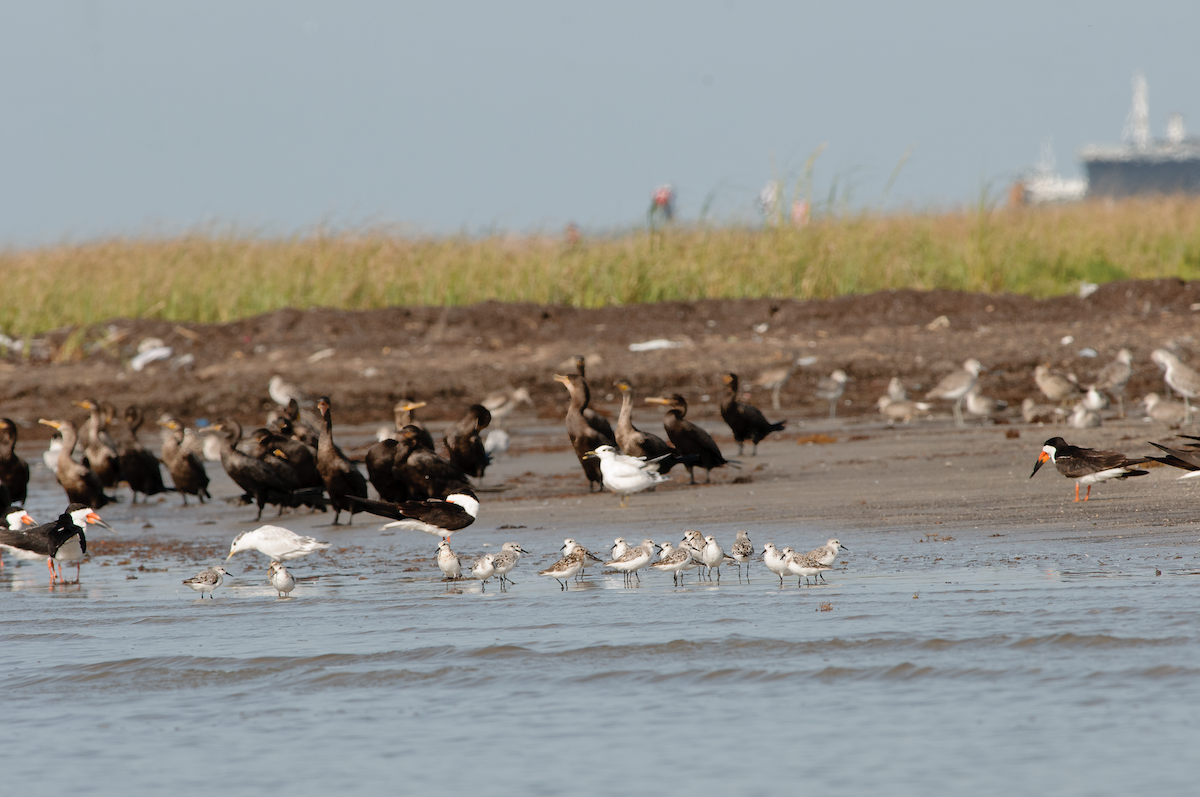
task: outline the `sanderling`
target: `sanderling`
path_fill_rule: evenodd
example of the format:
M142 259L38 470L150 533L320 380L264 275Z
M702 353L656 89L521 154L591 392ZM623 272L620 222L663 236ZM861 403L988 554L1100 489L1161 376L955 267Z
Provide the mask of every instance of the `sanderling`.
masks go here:
M708 571L708 577L711 581L711 573L714 568L717 570L717 578L718 584L720 579L720 566L726 558L723 548L717 542L714 535L708 535L704 538L705 546L701 553L701 560Z
M281 562L274 561L269 564L269 577L271 585L276 589L279 597L289 597L290 593L295 587L295 579L288 571Z
M282 527L271 525L265 525L257 529L241 533L233 540L226 562L239 552L254 550L266 555L273 561L282 562L299 558L320 550L329 548L331 544L326 542L320 542L310 536L302 536Z
M745 530L738 530L736 538L731 549L731 554L733 558L737 563L739 567L739 579L744 565L747 578L748 578L749 565L750 561L754 554L754 547Z
M664 572L672 572L674 584L679 585L680 572L688 565L692 558L692 552L689 546L674 547L668 540L662 545L660 559L649 566Z
M654 542L648 538L643 540L640 546L632 547L620 559L607 562L604 565L623 572L626 584L630 583L632 577L638 577L636 571L650 563L656 548Z
M582 550L576 549L547 569L539 571L539 575L552 577L559 581L561 590L568 590L569 579L576 574L583 568L585 555Z
M610 554L610 559L613 560L618 559L628 551L629 547L624 537L617 537L614 541Z
M495 558L493 554L488 554L475 560L471 568L471 578L476 579L481 581L481 589L485 589L486 585L486 581L495 575L495 571L494 562Z
M461 559L450 547L448 540L443 540L438 544L437 557L437 563L439 568L444 575L444 580L457 580L461 578Z
M831 538L825 545L811 551L806 554L807 557L815 560L821 564L832 567L837 557L840 550L850 550L844 546L835 538ZM820 576L823 583L825 581L823 573Z
M194 577L182 581L183 584L201 593L201 599L206 591L210 594L210 600L213 596L212 592L223 583L223 578L228 572L220 565L202 571Z
M500 578L502 586L506 583L515 584L507 576L519 562L521 555L528 553L517 542L506 542L502 547L501 553L495 556L494 563L495 574Z
M823 571L829 569L829 567L810 557L796 552L790 548L786 548L785 563L789 572L798 576L798 586L800 586L799 578L804 578L807 583L808 578L819 574Z
M783 576L790 572L784 562L785 556L784 552L778 550L774 543L767 543L763 549L763 557L764 563L770 571L779 577L781 587L783 584Z
M564 539L564 544L561 551L565 556L577 551L582 552L583 558L583 564L580 573L593 565L603 564L605 560L581 545L571 538Z

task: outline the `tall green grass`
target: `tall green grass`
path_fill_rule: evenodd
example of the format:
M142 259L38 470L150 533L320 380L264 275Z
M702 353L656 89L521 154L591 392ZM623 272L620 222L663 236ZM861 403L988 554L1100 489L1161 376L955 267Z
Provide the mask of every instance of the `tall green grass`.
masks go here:
M569 242L552 236L404 237L373 231L310 235L280 240L201 234L163 240L121 239L0 253L7 297L0 311L0 331L16 336L119 317L154 317L180 321L227 321L284 307L376 308L394 305L462 305L491 299L594 306L708 298L773 297L820 298L898 288L941 288L1047 296L1076 290L1080 281L1167 277L1200 278L1200 199L1166 198L1115 203L1090 202L1051 208L995 209L984 206L969 211L934 214L864 214L821 217L801 229L781 224L764 229L686 225Z

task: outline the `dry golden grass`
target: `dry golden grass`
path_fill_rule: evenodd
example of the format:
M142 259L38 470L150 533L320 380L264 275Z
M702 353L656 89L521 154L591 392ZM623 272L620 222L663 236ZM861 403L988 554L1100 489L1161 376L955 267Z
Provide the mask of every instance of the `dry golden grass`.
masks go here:
M1076 290L1081 281L1103 282L1121 278L1200 277L1200 199L1164 198L1116 203L1090 202L1058 207L926 214L860 215L819 218L804 228L675 227L652 233L637 231L610 237L585 238L574 244L553 237L413 238L372 231L273 240L198 234L165 240L113 240L0 253L10 299L0 311L0 331L16 336L119 317L158 317L180 321L226 321L285 307L375 308L394 305L462 305L491 299L590 306L708 298L773 297L820 298L898 288L1007 292L1044 296Z

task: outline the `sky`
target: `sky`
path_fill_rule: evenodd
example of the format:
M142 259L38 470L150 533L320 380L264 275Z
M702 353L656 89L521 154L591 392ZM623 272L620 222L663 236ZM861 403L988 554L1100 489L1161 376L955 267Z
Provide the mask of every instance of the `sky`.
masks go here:
M202 229L275 236L327 229L382 227L409 234L559 233L570 222L590 231L617 231L643 224L654 187L673 184L680 219L755 222L755 198L771 178L782 178L790 193L814 152L813 198L856 209L940 210L1002 196L1010 181L1037 162L1048 140L1064 175L1081 174L1077 151L1086 144L1121 142L1136 71L1148 81L1152 135L1162 136L1173 110L1200 131L1200 3L1190 2L766 2L692 0L498 3L272 0L0 2L0 246L11 248L125 236L164 236ZM886 200L885 184L904 160Z

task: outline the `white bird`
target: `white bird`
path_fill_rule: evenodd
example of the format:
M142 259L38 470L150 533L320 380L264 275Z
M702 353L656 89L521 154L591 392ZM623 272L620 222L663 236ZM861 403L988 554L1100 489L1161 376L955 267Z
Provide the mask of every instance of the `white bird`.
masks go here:
M754 554L754 547L745 530L738 530L736 534L736 538L731 549L732 558L736 561L739 567L739 579L742 571L742 566L745 565L746 574L748 578L749 563Z
M975 385L965 396L964 405L968 414L980 417L989 417L1002 411L1008 406L1007 402L982 395L979 391L979 386Z
M183 584L201 593L201 600L205 592L209 593L211 600L212 594L223 582L223 577L228 573L220 564L202 571L194 577L182 581Z
M298 535L290 530L275 525L265 525L257 529L241 533L233 540L226 562L239 552L254 550L268 556L270 560L282 562L299 558L330 547L330 543L318 541L311 537Z
M692 559L692 553L690 547L686 546L676 548L668 541L662 545L660 559L649 566L663 572L671 572L675 585L679 583L680 573L689 563Z
M1156 421L1170 425L1177 425L1182 424L1186 416L1186 408L1178 403L1163 399L1156 393L1151 393L1146 395L1142 400L1147 416Z
M669 476L658 472L658 461L661 457L650 460L621 454L612 445L601 445L594 450L585 454L585 458L599 458L603 484L609 490L621 496L620 507L627 507L628 495L649 489L660 483L671 480Z
M726 557L723 549L716 540L714 535L708 535L704 538L705 546L701 553L700 559L708 570L708 576L711 580L711 573L714 568L717 570L717 578L718 584L720 579L720 566Z
M835 418L837 401L843 395L848 378L847 374L838 368L828 376L819 380L815 392L816 396L830 402L830 418Z
M1100 412L1109 408L1110 404L1106 396L1100 392L1096 385L1092 385L1086 392L1080 403L1086 409L1093 412Z
M980 372L986 369L975 358L970 358L964 362L962 369L952 372L944 377L933 389L926 394L926 398L951 400L955 401L953 412L957 426L961 427L965 426L961 411L962 403L966 396L976 384Z
M614 541L610 554L610 559L616 560L623 556L629 549L629 546L624 537L617 537Z
M1168 386L1184 397L1185 403L1185 424L1191 424L1191 411L1190 400L1200 396L1200 374L1180 361L1175 355L1164 349L1156 349L1151 354L1151 359L1165 370L1164 379Z
M1100 427L1102 423L1101 417L1098 413L1087 408L1083 402L1075 406L1067 421L1068 426L1079 429Z
M51 439L47 450L42 454L42 460L45 465L52 473L56 472L57 463L59 458L62 447L62 439L61 434L55 432Z
M502 429L491 429L487 433L483 441L484 449L488 456L493 464L508 451L511 443L511 438L508 432Z
M528 554L517 542L506 542L502 547L501 553L496 556L493 563L496 575L500 578L502 586L506 583L514 583L507 576L516 566L519 562L522 554Z
M1118 353L1115 360L1104 367L1097 376L1095 386L1099 389L1106 392L1117 399L1119 403L1119 410L1121 417L1125 417L1125 412L1123 408L1123 395L1126 385L1132 374L1132 356L1130 350L1122 348Z
M299 406L311 405L311 399L299 388L293 384L286 382L281 375L273 375L269 381L268 392L272 400L281 407L288 407L290 401L295 400Z
M294 578L280 561L272 561L269 566L269 577L271 585L276 589L279 597L288 597L294 588L296 583Z
M799 578L804 578L807 584L808 579L830 569L829 565L824 565L810 556L798 553L790 548L786 548L784 561L787 566L788 571Z
M1022 417L1026 423L1033 423L1056 422L1061 419L1063 413L1059 408L1049 405L1038 405L1033 398L1025 398L1022 403Z
M461 578L461 561L459 556L450 548L450 544L446 539L439 542L437 553L437 563L440 570L444 575L444 580L457 580Z
M495 575L494 558L493 554L488 554L475 560L471 568L471 578L482 581L481 588L485 589L486 585L486 581Z
M783 586L783 576L790 572L784 560L785 556L783 552L779 551L773 543L768 543L764 545L763 554L764 563L769 570L780 578L780 585Z
M491 413L492 425L497 427L523 402L531 407L535 406L527 389L522 387L509 392L502 392L490 394L480 402Z
M652 540L648 538L643 540L640 546L632 547L619 559L613 560L605 563L605 567L611 567L623 573L626 584L630 582L631 578L637 576L637 571L649 564L656 550L656 546Z
M580 572L584 565L584 554L581 547L557 562L549 568L539 571L539 575L552 577L559 581L561 590L567 590L570 578Z
M917 413L928 413L932 408L932 404L907 400L898 400L888 396L884 396L878 399L876 405L884 416L892 420L910 421Z
M908 400L907 392L901 380L897 377L891 377L887 390L886 397L893 401L900 402Z

